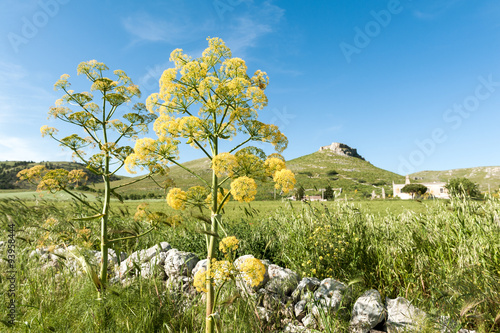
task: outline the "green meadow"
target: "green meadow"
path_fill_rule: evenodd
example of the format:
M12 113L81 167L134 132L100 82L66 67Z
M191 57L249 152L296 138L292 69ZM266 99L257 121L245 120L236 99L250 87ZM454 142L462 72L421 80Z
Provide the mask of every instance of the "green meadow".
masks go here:
M500 202L497 198L484 201L457 200L447 201L412 201L392 200L313 202L256 201L249 204L228 203L224 210L222 234L235 235L240 241L239 255L250 254L296 271L300 276L331 277L350 284L354 297L371 288L379 290L383 297L404 297L429 314L429 332L433 332L432 320L442 315L448 316L466 328L482 332L498 332L500 313L500 224L499 220ZM42 269L38 258L28 256L34 248L56 244L74 244L98 250L99 227L96 222L72 219L87 214L86 208L68 200L54 200L44 197L37 201L6 198L0 199L2 239L7 239L8 214L16 224L17 324L9 329L14 332L202 332L204 325L204 308L201 293L193 299L172 292L162 280L139 278L127 286L112 284L105 304L95 299L95 288L85 275L76 275L62 264L62 269ZM164 200L147 200L149 210L176 216L174 225L161 227L141 238L117 243L113 249L130 254L163 241L169 242L173 248L193 252L202 258L206 255L205 239L201 231L200 217L209 213L194 210L174 211L167 206ZM265 321L257 315L254 303L241 296L234 284L228 286L218 306L224 332L278 332L284 328L280 317ZM132 219L139 201L114 202L110 228L112 238L127 234L137 234L149 225L145 222L137 222ZM329 318L328 332L347 332L349 319L343 312ZM7 283L2 283L1 313L7 313ZM7 274L4 260L1 278L6 282ZM85 243L80 230L90 229ZM57 224L49 226L45 223L49 217L55 219ZM6 317L1 324L7 329Z

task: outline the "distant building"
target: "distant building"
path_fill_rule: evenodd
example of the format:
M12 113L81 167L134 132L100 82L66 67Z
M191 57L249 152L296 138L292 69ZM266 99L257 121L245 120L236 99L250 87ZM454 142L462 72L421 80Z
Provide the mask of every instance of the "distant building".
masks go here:
M310 201L327 201L327 200L322 198L322 196L306 196L306 199Z
M435 198L446 199L450 199L448 191L445 186L448 183L444 182L434 182L430 183L420 183L428 188L426 194L430 195ZM402 199L412 199L411 193L404 193L400 191L405 185L410 184L410 180L407 174L405 184L393 184L393 197L399 197Z

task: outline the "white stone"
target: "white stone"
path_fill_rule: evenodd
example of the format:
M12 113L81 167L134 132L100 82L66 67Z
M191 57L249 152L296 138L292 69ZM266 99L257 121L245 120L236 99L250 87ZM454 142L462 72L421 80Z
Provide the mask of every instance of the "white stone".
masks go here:
M281 296L290 296L291 294L296 288L299 282L298 274L289 269L283 268L276 265L272 264L269 265L267 270L269 278L269 280L265 286L265 289L270 292L277 294Z
M167 252L167 256L165 259L165 273L169 276L191 276L191 272L195 267L199 260L199 258L193 253L180 251L176 249L172 249Z
M378 324L385 319L385 309L381 299L380 293L376 290L367 290L361 297L359 297L356 301L353 307L352 314L352 318L350 324L350 331L354 333L367 333Z
M399 297L395 299L386 298L387 317L386 324L388 333L407 331L413 331L418 332L425 319L426 315L423 311L413 306L406 298Z

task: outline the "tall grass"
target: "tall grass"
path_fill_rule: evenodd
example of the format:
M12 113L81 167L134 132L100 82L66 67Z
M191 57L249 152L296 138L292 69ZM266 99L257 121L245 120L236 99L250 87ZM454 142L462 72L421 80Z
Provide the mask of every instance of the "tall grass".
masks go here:
M239 253L254 255L298 272L301 276L332 277L345 282L359 281L352 285L354 297L371 288L379 290L383 297L405 297L430 315L447 315L467 328L475 329L479 332L500 332L500 202L493 198L483 202L456 199L430 205L422 212L406 211L398 215L391 212L372 214L353 204L344 202L311 205L299 203L284 203L281 208L271 213L236 216L225 221L224 229L241 240ZM92 332L99 331L122 332L200 332L204 325L203 295L191 296L169 290L164 281L153 279L138 279L128 287L113 285L105 303L95 300L95 289L85 276L69 272L61 258L62 270L48 268L42 271L39 257L28 257L31 250L40 245L38 241L46 232L43 222L51 216L61 221L56 232L64 234L85 226L70 219L84 208L71 204L64 208L49 202L40 202L38 206L27 205L19 200L0 200L1 240L6 238L6 215L12 216L18 228L17 271L17 324L9 330L16 332L44 332L57 331ZM266 332L282 329L281 317L267 322L257 312L254 303L243 298L232 285L223 295L219 311L226 332ZM166 240L175 248L203 255L205 248L203 235L197 232L200 223L186 215L181 226L161 230L139 239L118 244L114 250L130 253ZM143 226L134 224L128 211L115 211L111 224L115 234L134 233ZM2 262L0 319L6 320L7 288L5 263ZM346 331L348 316L340 314L327 320L336 331ZM73 237L65 242L81 242L81 238ZM344 304L348 311L353 304Z

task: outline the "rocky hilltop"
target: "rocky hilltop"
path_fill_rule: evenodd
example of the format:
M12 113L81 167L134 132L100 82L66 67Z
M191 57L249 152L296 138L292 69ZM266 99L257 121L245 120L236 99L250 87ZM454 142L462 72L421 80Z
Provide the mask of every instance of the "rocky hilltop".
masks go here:
M357 149L352 148L345 144L341 143L333 142L331 145L320 147L319 152L326 151L330 151L338 155L344 156L355 157L360 159L365 160L362 156L357 153Z

